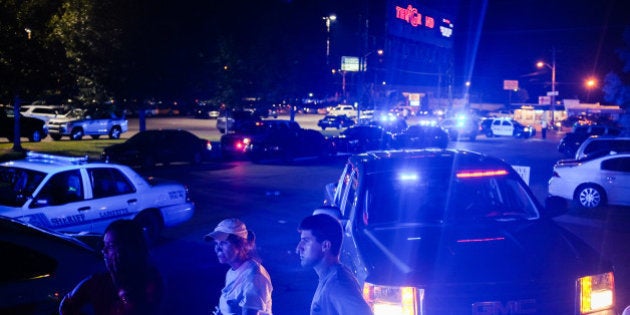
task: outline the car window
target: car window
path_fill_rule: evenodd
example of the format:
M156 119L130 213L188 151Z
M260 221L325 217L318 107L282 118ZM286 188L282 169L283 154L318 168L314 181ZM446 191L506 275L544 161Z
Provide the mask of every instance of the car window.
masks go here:
M602 170L615 171L627 173L630 173L630 157L622 157L618 158L613 158L606 160L602 161L601 166Z
M531 219L539 217L534 203L523 186L515 177L506 175L455 179L448 169L442 168L426 168L423 174L402 172L398 173L389 172L371 175L366 177L366 203L363 209L367 224L441 224L465 221L490 219L495 220Z
M0 204L10 206L20 206L25 202L28 197L32 195L35 190L40 184L46 175L45 173L26 169L11 167L0 168Z
M350 171L345 174L341 188L341 194L342 198L339 205L342 215L348 215L356 204L357 200L356 192L358 187L358 180L356 172L350 168Z
M73 202L84 200L84 191L81 179L81 175L79 170L71 170L58 173L52 176L46 183L36 198L36 202L32 203L32 207L42 206L61 205Z
M46 278L53 274L57 267L57 261L45 254L21 245L0 241L0 253L2 253L2 261L3 267L0 273L0 283L4 283L16 281L32 281L33 279Z
M126 194L133 193L135 190L125 175L121 173L118 169L110 168L90 168L89 171L92 187L94 198L101 198Z

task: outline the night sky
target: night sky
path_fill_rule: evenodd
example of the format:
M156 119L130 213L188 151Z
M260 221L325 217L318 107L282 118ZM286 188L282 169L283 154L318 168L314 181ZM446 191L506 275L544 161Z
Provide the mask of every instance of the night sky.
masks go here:
M614 50L623 47L622 34L625 26L630 26L630 2L619 0L585 1L557 0L511 0L489 1L478 46L476 62L470 63L474 44L474 32L480 21L479 14L482 1L473 0L474 6L460 10L459 29L456 54L459 68L466 79L473 63L471 79L471 93L481 93L491 99L506 93L496 93L498 89L502 89L503 80L518 80L520 87L528 90L530 97L529 102L536 102L538 96L550 91L551 72L547 67L540 71L534 64L539 60L552 64L553 49L556 54L557 89L561 98L572 98L579 97L584 102L587 94L584 84L585 77L594 76L601 83L605 75L610 71L621 72L622 64ZM590 92L590 101L601 101L601 94Z

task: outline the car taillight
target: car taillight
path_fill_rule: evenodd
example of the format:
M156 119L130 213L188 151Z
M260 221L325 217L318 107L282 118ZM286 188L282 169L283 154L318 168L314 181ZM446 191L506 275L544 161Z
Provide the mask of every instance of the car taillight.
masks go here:
M412 287L403 287L383 286L371 284L366 282L363 288L363 296L372 309L374 315L414 315L421 314L424 297L424 289Z
M614 274L611 272L601 274L586 276L578 279L577 284L577 291L579 303L580 314L590 314L596 312L614 308L614 297L615 293L614 282Z

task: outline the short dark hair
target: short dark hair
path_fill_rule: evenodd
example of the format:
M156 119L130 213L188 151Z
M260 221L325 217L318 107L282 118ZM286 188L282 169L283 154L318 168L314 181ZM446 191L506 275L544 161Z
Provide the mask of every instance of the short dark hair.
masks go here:
M117 242L128 247L133 254L138 258L145 258L149 256L149 250L146 238L142 227L135 221L127 219L119 219L112 222L106 228L104 233L113 232L117 238Z
M303 219L298 228L298 231L309 230L320 244L321 243L326 240L331 241L331 253L334 255L339 255L343 236L342 228L340 223L338 220L327 214L315 214L307 217Z

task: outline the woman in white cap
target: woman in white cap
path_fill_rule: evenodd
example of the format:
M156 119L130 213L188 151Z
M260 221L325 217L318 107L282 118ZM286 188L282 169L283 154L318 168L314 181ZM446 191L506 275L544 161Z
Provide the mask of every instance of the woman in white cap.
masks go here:
M272 315L272 286L270 276L255 255L255 235L247 229L243 222L235 218L229 218L220 222L213 231L205 236L205 240L214 242L214 250L220 263L227 264L231 267L226 273L225 286L221 291L219 306L215 309L214 314L229 315L235 314L242 315L250 314L263 315Z

